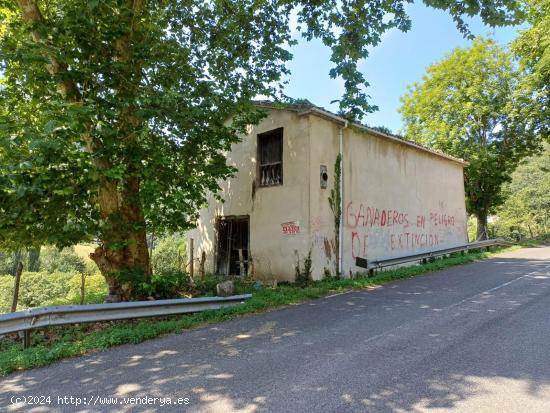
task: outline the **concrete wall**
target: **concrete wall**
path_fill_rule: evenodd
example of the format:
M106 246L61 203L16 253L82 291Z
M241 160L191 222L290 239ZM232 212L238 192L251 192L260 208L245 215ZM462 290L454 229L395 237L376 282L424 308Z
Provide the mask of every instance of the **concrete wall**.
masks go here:
M346 272L357 269L354 265L356 256L377 259L408 255L413 253L459 245L467 242L467 228L462 165L418 149L381 137L370 135L355 129L348 130L344 142L344 229L344 268Z
M463 165L394 140L371 134L356 128L347 128L342 130L344 151L343 164L344 199L343 244L343 272L345 276L363 270L355 265L355 258L379 259L459 245L467 242L467 229L463 180ZM343 126L331 120L310 115L310 146L310 228L314 278L321 278L325 269L335 272L334 215L330 208L328 198L334 183L334 166L339 149L339 129ZM321 165L327 165L329 173L329 185L327 189L321 189L319 177Z
M309 238L309 194L308 190L309 180L308 170L309 160L309 117L300 117L294 112L283 110L272 110L270 116L262 121L259 125L250 128L248 133L241 142L233 146L231 153L227 154L229 164L239 168L235 177L221 184L224 204L210 197L208 208L201 211L197 229L190 232L189 237L195 238L195 256L200 256L201 250L207 253L206 271L214 271L216 243L215 224L216 217L249 215L250 219L250 250L257 278L288 280L294 280L295 251L306 252ZM283 186L256 187L257 134L272 130L283 126ZM280 224L295 221L300 227L300 234L284 235Z
M310 140L312 144L310 148L310 173L311 179L309 183L311 196L310 209L310 227L313 270L312 272L315 279L321 279L325 270L334 275L336 268L335 233L334 216L329 203L329 198L331 191L334 187L334 166L339 150L339 124L310 115ZM320 184L320 165L326 165L329 177L327 188L323 189Z
M300 116L291 110L271 110L270 115L250 132L228 155L228 162L240 170L235 177L222 184L224 204L211 198L209 207L201 212L198 228L189 235L196 240L196 257L203 249L207 254L207 270L215 270L215 220L217 216L250 215L250 248L257 277L266 279L293 280L297 251L301 262L311 248L314 278L320 279L326 270L335 273L334 217L328 201L334 182L334 164L339 150L338 123L312 114ZM462 165L458 163L386 138L369 134L354 128L343 129L344 159L343 163L344 197L343 270L345 275L362 269L355 266L355 257L359 256L368 259L392 257L466 243L467 237ZM283 126L283 186L255 188L257 134ZM280 224L290 221L298 222L301 233L294 235L284 235ZM320 187L320 165L327 166L329 178L327 189Z

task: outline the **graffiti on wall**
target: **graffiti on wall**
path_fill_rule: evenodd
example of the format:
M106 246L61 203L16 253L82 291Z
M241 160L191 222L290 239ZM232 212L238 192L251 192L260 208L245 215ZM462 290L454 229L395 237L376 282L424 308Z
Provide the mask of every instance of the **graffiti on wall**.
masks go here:
M300 226L298 222L296 221L289 221L291 222L286 222L281 224L282 229L282 233L285 235L295 235L300 233Z
M361 257L366 257L369 249L382 249L386 251L410 251L436 247L446 242L447 238L452 236L455 231L455 216L437 211L426 211L419 214L412 214L404 210L398 209L380 208L362 203L349 202L346 208L345 225L350 229L352 258Z
M325 233L333 231L332 224L322 220L320 216L315 216L310 219L310 228L312 240L312 249L317 250L322 252L327 264L332 260L332 256L335 249L334 240L326 237Z

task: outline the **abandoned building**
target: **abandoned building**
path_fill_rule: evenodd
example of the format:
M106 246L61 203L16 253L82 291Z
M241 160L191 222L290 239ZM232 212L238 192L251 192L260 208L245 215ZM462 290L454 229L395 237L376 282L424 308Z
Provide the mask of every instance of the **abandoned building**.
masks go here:
M229 275L251 274L258 279L294 280L297 261L302 265L311 251L312 277L319 280L328 272L334 274L337 270L345 276L364 270L356 265L356 256L369 260L396 257L459 245L467 242L467 227L463 175L464 161L429 149L410 141L357 124L350 124L345 119L307 102L283 107L259 102L269 115L256 126L250 126L247 134L227 155L228 163L239 169L235 176L221 184L223 203L210 196L208 208L201 210L197 228L188 234L194 241L194 257L206 257L204 264L206 271ZM341 174L335 173L337 158L341 159Z

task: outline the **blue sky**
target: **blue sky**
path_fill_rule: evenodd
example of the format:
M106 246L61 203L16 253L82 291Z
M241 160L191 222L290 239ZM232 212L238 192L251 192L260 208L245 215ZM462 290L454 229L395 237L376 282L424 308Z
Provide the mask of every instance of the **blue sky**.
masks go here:
M369 58L359 67L371 85L368 91L372 103L379 106L379 111L373 113L364 118L363 122L371 126L385 126L397 133L403 127L398 109L400 105L399 99L406 91L407 86L421 79L427 66L441 59L454 48L468 46L469 42L460 34L450 16L444 12L434 10L419 3L407 7L412 20L412 29L405 33L395 30L389 31L383 36L382 41L371 53ZM294 58L289 66L292 72L289 83L285 89L287 95L296 98L305 98L315 104L331 110L337 110L337 104L329 104L333 100L338 99L344 89L342 81L329 78L328 74L330 67L330 50L317 41L309 42L302 41L292 49ZM473 34L492 37L505 46L516 36L517 28L492 28L483 25L479 18L468 21Z

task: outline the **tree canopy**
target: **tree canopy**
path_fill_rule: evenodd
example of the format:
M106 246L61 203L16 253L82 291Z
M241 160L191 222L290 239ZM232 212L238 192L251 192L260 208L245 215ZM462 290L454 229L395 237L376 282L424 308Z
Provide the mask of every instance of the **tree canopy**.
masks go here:
M91 256L106 277L113 299L130 299L135 281L151 274L145 232L178 231L192 224L209 191L217 193L219 180L230 176L234 170L226 165L224 154L249 124L257 123L263 114L251 102L258 94L276 99L284 98L280 80L288 73L287 63L291 58L292 33L295 29L307 40L318 38L332 50L332 67L329 76L344 79L345 91L339 102L342 115L355 120L375 109L366 93L367 81L358 69L358 61L367 57L369 48L379 43L383 33L392 28L408 30L411 23L405 9L408 0L380 0L266 1L96 0L83 2L72 0L0 0L0 245L6 248L46 244L65 246L94 237L100 245ZM525 14L516 0L491 1L487 0L424 0L425 5L449 12L464 35L468 35L465 17L479 15L486 24L494 26L518 23Z
M525 74L522 84L522 92L531 99L529 109L524 115L529 117L542 136L546 138L550 137L550 0L528 0L529 7L528 20L530 27L522 31L512 45L512 50L519 59L520 65Z
M421 82L413 85L402 99L401 111L407 137L442 151L466 159L470 164L465 170L465 188L467 199L467 210L478 218L478 237L486 236L487 216L504 201L503 184L509 181L512 173L522 159L540 148L540 132L524 114L531 104L529 97L522 94L519 88L521 75L513 62L511 55L489 39L476 39L470 48L458 48L441 61L429 67Z
M499 235L508 236L518 236L527 235L531 237L548 234L550 227L550 145L547 144L542 154L529 158L521 163L513 174L511 182L504 187L504 191L508 196L502 206L497 209L497 218L495 224Z

